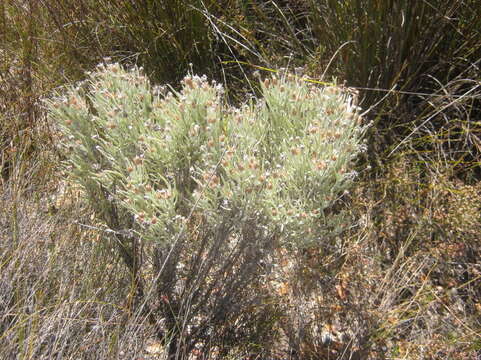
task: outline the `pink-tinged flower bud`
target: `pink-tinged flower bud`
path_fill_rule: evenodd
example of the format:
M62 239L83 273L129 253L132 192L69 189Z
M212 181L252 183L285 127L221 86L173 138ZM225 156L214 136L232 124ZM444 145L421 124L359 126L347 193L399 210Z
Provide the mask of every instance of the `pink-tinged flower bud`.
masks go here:
M316 126L311 126L308 130L308 131L310 134L314 134L318 132L319 130L320 129Z
M184 82L190 89L194 89L195 86L193 81L191 77L186 77L184 78Z
M142 158L138 157L135 157L133 160L133 161L135 165L139 165L142 164L143 161Z

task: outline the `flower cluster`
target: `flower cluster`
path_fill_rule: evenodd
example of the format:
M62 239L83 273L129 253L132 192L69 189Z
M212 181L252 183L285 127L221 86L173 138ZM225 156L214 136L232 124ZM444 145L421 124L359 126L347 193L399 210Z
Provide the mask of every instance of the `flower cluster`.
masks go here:
M189 75L184 78L179 92L164 87L153 89L137 67L127 72L117 64L102 65L82 86L70 89L66 99L52 103L51 114L58 119L64 134L74 178L93 194L98 194L98 188L107 189L113 200L131 214L135 222L146 238L167 241L179 230L192 206L204 212L209 222L220 222L233 209L242 210L264 225L267 231L278 232L287 242L302 246L319 240L323 229L333 222L325 211L348 186L355 176L350 164L363 147L361 140L365 127L355 104L355 95L338 87L320 87L291 76L267 78L261 84L263 98L236 108L225 103L223 85L198 76ZM336 225L344 220L336 219Z

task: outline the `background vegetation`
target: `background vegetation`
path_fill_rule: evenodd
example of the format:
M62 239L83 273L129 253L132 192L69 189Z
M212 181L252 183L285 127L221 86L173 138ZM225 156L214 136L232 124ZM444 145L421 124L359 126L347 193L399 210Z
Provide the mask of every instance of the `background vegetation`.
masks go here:
M271 69L287 68L321 81L337 81L359 89L359 105L374 124L368 135L368 153L359 159L360 178L352 192L340 198L331 211L347 210L357 223L323 246L299 250L281 249L272 255L279 266L272 270L265 284L251 284L265 295L262 305L253 306L233 332L217 330L224 342L223 353L210 352L209 357L258 358L390 358L475 359L481 348L480 224L481 193L480 176L481 128L480 113L481 6L477 0L385 1L370 0L180 1L5 0L0 3L0 137L2 185L0 228L0 357L28 359L49 358L156 358L163 352L156 326L133 303L132 273L109 248L114 238L97 221L82 192L67 181L59 166L62 156L57 125L47 119L43 99L51 97L52 91L81 79L107 56L127 66L139 64L154 84L177 84L190 69L223 83L231 102L240 102L259 91L253 72L258 69L264 79ZM201 349L193 349L190 356L202 357Z

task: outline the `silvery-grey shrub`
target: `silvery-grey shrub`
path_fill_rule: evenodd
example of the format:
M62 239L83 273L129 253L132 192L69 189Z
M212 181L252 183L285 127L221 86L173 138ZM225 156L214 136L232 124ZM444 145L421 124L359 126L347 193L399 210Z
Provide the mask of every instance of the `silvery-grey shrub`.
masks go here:
M165 320L158 335L170 338L170 355L180 357L195 345L210 343L239 317L243 309L254 301L257 294L252 290L264 269L258 265L276 246L296 247L315 246L346 220L341 214L334 215L327 211L337 196L347 189L356 175L350 165L362 149L363 126L352 93L336 87L320 87L293 76L271 77L260 83L263 96L240 107L228 106L222 85L194 75L185 76L179 93L168 87L153 87L139 69L125 70L117 64L100 65L86 80L50 104L50 113L61 128L67 167L73 181L82 187L99 217L115 236L117 249L131 271L137 287L137 297L154 321Z

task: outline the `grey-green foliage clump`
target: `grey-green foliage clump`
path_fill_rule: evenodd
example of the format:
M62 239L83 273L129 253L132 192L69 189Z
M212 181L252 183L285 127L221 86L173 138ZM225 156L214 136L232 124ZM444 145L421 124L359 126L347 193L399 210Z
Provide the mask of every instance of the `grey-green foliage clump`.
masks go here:
M86 189L95 205L102 204L96 198L102 193L107 202L113 202L134 220L131 226L145 238L163 244L171 242L193 213L201 214L206 222L219 223L232 212L241 212L264 227L266 232L275 233L286 243L300 246L311 245L321 240L324 231L335 231L335 223L343 220L327 214L326 210L340 193L347 189L355 176L350 164L363 147L361 139L364 130L352 94L335 87L320 87L291 76L269 78L261 83L263 98L250 102L239 108L231 107L224 101L222 85L201 77L188 75L184 78L180 92L151 86L145 76L137 69L126 71L115 63L98 68L84 84L70 90L64 99L51 104L51 113L60 123L69 152L68 158L73 178Z

